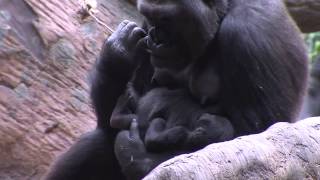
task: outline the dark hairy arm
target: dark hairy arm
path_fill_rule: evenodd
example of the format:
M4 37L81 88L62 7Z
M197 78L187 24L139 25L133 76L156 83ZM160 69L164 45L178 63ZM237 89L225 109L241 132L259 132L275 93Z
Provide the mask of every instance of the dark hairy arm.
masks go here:
M46 178L49 180L59 180L110 179L124 179L114 153L114 140L118 130L111 128L109 124L111 115L119 97L126 90L126 85L133 73L139 59L136 55L139 48L143 43L143 39L145 32L134 23L127 21L123 21L112 35L105 42L98 60L94 67L91 88L91 96L97 117L97 129L84 135L64 154L57 160L51 168Z

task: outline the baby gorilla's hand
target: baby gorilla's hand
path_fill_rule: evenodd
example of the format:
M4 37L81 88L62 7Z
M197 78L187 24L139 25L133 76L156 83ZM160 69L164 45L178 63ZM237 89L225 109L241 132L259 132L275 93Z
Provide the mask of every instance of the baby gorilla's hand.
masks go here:
M115 77L128 80L129 79L138 63L138 58L134 58L137 54L141 53L141 50L145 49L146 44L144 38L146 35L145 31L139 27L138 27L136 23L125 20L125 21L121 22L116 30L105 42L101 52L100 57L98 64L98 69L102 71L107 72L111 77Z
M196 126L196 128L191 132L189 134L185 144L186 148L186 149L195 150L202 148L207 145L214 143L230 140L234 137L234 129L232 125L229 120L224 117L210 114L206 113L203 113L197 121Z
M147 130L145 137L145 145L148 151L153 152L158 152L156 153L163 152L173 150L180 150L181 145L183 144L185 140L188 136L188 131L185 127L181 126L177 126L168 128L166 126L166 122L164 119L160 118L155 118L157 119L152 120Z

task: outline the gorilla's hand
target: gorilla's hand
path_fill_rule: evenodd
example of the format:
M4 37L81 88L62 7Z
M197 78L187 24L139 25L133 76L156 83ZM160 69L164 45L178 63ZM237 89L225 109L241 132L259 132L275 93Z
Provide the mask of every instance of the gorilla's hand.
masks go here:
M136 120L133 120L129 131L125 130L121 131L117 136L115 142L115 152L116 156L124 174L130 175L131 176L126 178L130 179L141 179L145 174L151 170L150 161L148 158L148 153L147 153L143 142L140 138L138 127Z
M175 126L171 128L167 128L166 126L166 122L164 119L160 118L155 118L157 119L152 120L147 130L145 137L145 144L148 151L153 152L162 152L170 150L179 150L179 148L184 142L188 136L188 129L182 126Z
M116 77L122 79L128 80L131 76L134 70L138 63L138 58L136 58L136 55L141 53L145 49L146 43L145 37L146 35L145 31L139 27L138 27L136 23L125 20L125 21L121 22L114 33L106 40L102 49L98 63L98 70L102 71L107 72L110 77Z
M206 145L213 143L227 141L227 140L231 140L234 136L234 129L230 121L226 118L221 116L204 113L205 114L201 115L199 119L197 120L196 127L189 135L186 141L186 148L189 149L197 149L202 148Z

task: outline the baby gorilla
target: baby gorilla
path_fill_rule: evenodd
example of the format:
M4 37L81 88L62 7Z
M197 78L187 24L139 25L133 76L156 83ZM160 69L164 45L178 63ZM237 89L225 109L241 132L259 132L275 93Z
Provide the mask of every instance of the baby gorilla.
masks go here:
M172 90L165 88L154 88L141 98L138 103L136 112L138 125L139 125L140 137L144 138L145 145L148 151L155 152L160 152L172 150L178 150L188 152L191 150L197 150L211 143L229 140L233 137L234 133L231 123L225 118L212 114L218 114L218 108L211 106L207 107L203 107L193 99L192 99L190 94L184 89L176 89Z
M211 143L223 141L231 139L233 136L233 128L230 122L226 119L220 116L214 115L212 114L217 114L217 110L213 107L206 108L202 107L192 99L189 93L183 89L175 90L171 90L164 88L158 88L149 92L140 100L138 108L138 123L144 125L148 121L150 124L146 131L145 138L144 138L146 147L148 151L157 152L155 151L178 150L186 151L193 150L197 150ZM145 126L141 126L142 131Z
M186 89L170 89L163 87L158 87L147 91L146 94L139 98L135 97L136 93L130 87L126 97L122 97L118 103L111 119L114 123L113 126L117 125L119 127L130 126L130 131L121 131L118 135L115 142L115 153L118 160L121 165L123 173L130 179L138 179L157 165L171 157L184 153L188 153L200 149L209 144L229 140L234 137L234 130L232 125L229 120L217 114L221 114L219 106L208 105L202 105L196 101ZM144 158L140 158L139 153L144 152ZM137 107L133 111L128 109L128 107ZM129 142L125 137L130 137Z

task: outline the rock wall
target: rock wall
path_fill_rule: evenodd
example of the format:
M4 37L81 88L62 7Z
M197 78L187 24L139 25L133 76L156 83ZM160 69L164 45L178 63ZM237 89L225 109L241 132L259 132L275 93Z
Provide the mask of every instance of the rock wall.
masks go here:
M48 0L44 1L32 0L0 0L0 7L0 179L39 179L55 157L68 147L83 133L95 128L95 117L90 102L88 80L88 73L104 40L108 35L107 29L99 24L91 17L84 16L80 0ZM122 19L140 20L134 7L126 2L115 0L99 1L97 17L109 26L114 28Z

